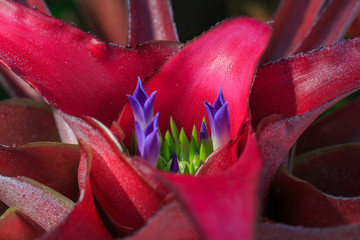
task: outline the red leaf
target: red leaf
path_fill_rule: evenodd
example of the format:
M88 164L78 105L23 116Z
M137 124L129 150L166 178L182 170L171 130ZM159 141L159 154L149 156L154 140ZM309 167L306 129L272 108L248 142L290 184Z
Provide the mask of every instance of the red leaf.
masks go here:
M78 202L71 213L53 230L44 236L41 240L60 240L64 239L71 240L102 240L113 239L106 229L101 219L98 214L94 204L90 181L89 177L92 159L93 158L91 149L87 144L80 141L79 143L82 150L81 161L79 169L79 179L81 195Z
M45 1L41 0L12 0L14 1L22 4L29 7L35 7L42 12L47 15L51 16L51 13Z
M15 208L9 208L0 218L0 239L13 240L31 240L36 238L40 236L43 232L43 231L40 227L36 228L32 225L28 223L29 222L19 215Z
M129 24L130 22L129 31L129 35L130 37L129 42L132 47L136 45L143 42L153 40L163 40L178 41L178 39L172 15L171 5L169 0L128 0L130 10L129 15Z
M41 183L57 191L74 201L78 198L77 175L77 170L80 156L78 147L74 145L70 145L54 143L37 143L20 146L21 147L8 147L0 145L0 174L7 177L25 176Z
M349 0L345 1L341 0L332 0L324 11L322 15L310 32L295 52L302 52L309 51L320 46L329 45L343 38L346 32L350 26L357 16L360 10L360 4L358 0Z
M0 200L7 204L9 206L14 206L23 214L30 218L47 231L49 231L62 221L71 211L75 203L51 189L39 183L24 177L18 177L16 178L0 176Z
M9 1L0 1L0 62L12 70L39 91L50 102L62 110L74 116L85 115L94 117L109 126L116 117L126 102L126 93L131 93L136 86L137 76L143 78L151 73L164 62L166 58L179 47L179 43L158 42L143 44L135 49L129 48L122 48L104 43L72 26L54 18L44 15L37 11Z
M263 61L272 61L283 57L287 57L293 54L305 37L306 35L311 29L322 7L325 0L313 0L307 1L287 0L283 0L274 19L272 26L274 30L274 35L264 56Z
M0 144L12 146L13 145L20 145L31 142L42 141L60 141L60 138L53 117L51 109L45 104L25 99L11 99L0 102Z
M296 226L311 227L328 227L360 222L360 199L357 197L335 197L321 192L307 182L295 177L289 173L284 168L280 168L273 181L269 196L270 201L267 206L271 219L280 222Z
M78 6L80 12L86 21L87 24L95 34L103 39L116 44L124 46L128 45L129 32L128 27L128 10L127 1L111 0L95 0L89 1L79 0L75 0L75 2Z
M184 210L180 207L178 202L174 201L161 208L155 216L149 220L147 224L134 235L124 239L129 240L141 240L162 239L181 240L185 239L190 240L194 240L201 239L199 235L191 222L184 212Z
M349 103L345 106L329 114L318 120L307 129L301 136L298 140L296 146L296 150L297 154L332 145L355 142L360 142L360 130L359 126L360 118L360 113L358 110L360 107L360 98Z
M63 116L73 130L79 140L86 142L90 146L92 153L92 163L91 180L95 196L104 210L115 223L120 231L130 232L135 230L144 225L146 220L153 216L154 214L164 202L165 193L160 189L156 188L133 167L131 158L127 156L122 152L119 144L107 128L99 122L89 117L77 118L63 114Z
M324 239L328 240L351 239L360 239L360 224L342 225L344 226L321 228L306 228L299 226L296 227L283 224L275 223L260 223L257 240L305 240L303 239L311 240L315 240Z
M257 214L257 188L261 159L255 138L253 133L249 133L246 146L239 159L233 167L219 175L213 176L202 176L196 177L185 175L163 174L177 193L177 197L181 200L203 233L205 238L210 240L219 239L252 239L254 231L254 225Z
M159 125L163 134L169 127L169 120L171 115L178 126L184 127L185 132L190 136L194 123L199 129L203 118L206 114L204 101L214 102L221 87L226 100L229 104L231 123L231 139L236 139L239 130L248 118L246 105L251 84L257 64L270 38L271 30L267 25L249 18L236 18L222 23L203 35L186 45L174 55L150 78L144 82L145 90L149 93L157 91L154 107L154 112L160 112ZM118 122L129 137L133 121L132 112L128 104Z
M360 154L360 144L345 144L321 149L298 156L294 161L293 172L294 176L307 181L312 184L318 189L327 194L340 197L355 197L360 196L360 178L359 180L360 163L357 158Z

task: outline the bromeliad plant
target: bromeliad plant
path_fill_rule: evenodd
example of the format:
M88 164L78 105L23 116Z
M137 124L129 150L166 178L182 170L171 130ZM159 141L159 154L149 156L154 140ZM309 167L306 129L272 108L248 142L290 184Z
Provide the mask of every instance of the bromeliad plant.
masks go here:
M134 47L126 48L104 43L72 26L11 1L2 0L0 4L0 61L12 87L17 93L29 96L27 89L13 81L19 77L41 93L48 103L55 107L73 130L79 142L81 153L78 175L79 199L76 204L30 180L8 176L0 179L2 201L16 208L19 214L36 222L29 225L25 220L21 226L40 229L44 239L110 239L109 228L115 236L130 235L129 239L155 238L160 235L165 239L252 239L256 216L258 180L262 159L264 180L260 186L265 200L276 171L287 156L290 148L301 133L318 115L332 103L359 88L359 39L352 40L259 67L250 98L249 93L258 63L270 39L271 30L268 25L249 18L235 18L224 22L180 48L180 44L172 42L154 42L137 45L131 40L127 39ZM198 134L206 140L203 122L205 114L204 101L215 101L214 107L206 104L212 135L226 132L216 127L216 119L230 119L231 128L226 125L220 126L230 129L230 134L219 135L221 140L230 137L229 141L209 155L194 176L174 174L157 170L142 159L155 155L146 147L157 142L157 127L163 133L169 130L179 135L193 136L193 125L204 130ZM260 223L258 237L264 239L294 237L316 237L325 233L347 234L359 226L351 226L347 229L302 229L264 222ZM123 35L136 39L144 32L149 34L146 39L157 39L158 28L170 34L165 39L176 40L175 30L157 26L165 21L154 20L154 24L147 27L153 31L140 31L142 24ZM128 146L132 130L138 133L138 152L142 157L128 155L122 151L121 142ZM138 105L134 99L125 97L134 90L139 76L144 80L142 89L149 93L157 91L156 95L145 96L136 90ZM312 29L313 21L306 21L299 32L289 35L295 46L299 45L306 29ZM326 9L354 9L354 1L333 1L323 12L326 18ZM302 8L304 15L312 15L323 6L323 1L310 1ZM285 12L300 8L286 0L283 5ZM157 12L168 13L167 5L155 5ZM174 171L178 168L174 159L181 155L181 150L172 160L169 167ZM276 48L269 48L266 59L278 54ZM275 40L283 31L277 31L277 26L285 21L275 21ZM94 205L93 194L103 215L101 219ZM214 110L223 111L227 106L230 113L217 116ZM143 111L135 111L135 120L131 107L140 105ZM227 98L228 106L218 92L220 87ZM283 183L284 175L276 175L275 180ZM176 125L184 128L179 134L174 130ZM326 36L319 31L314 31L313 35ZM297 51L288 46L289 54ZM248 99L250 103L251 117L248 113ZM41 211L32 211L41 204ZM135 14L128 14L131 18L140 17ZM129 1L134 7L138 1ZM130 24L139 22L132 18ZM171 116L174 122L168 126ZM153 111L160 114L153 117ZM21 198L17 194L21 190Z

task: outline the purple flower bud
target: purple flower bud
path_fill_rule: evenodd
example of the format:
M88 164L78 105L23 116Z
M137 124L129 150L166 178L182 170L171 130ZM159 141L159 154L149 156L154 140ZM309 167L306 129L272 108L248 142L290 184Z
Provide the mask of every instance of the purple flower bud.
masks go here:
M137 144L138 152L143 159L153 166L156 167L160 151L160 143L158 131L158 112L154 118L153 113L153 108L155 96L156 92L153 92L149 98L143 87L140 78L138 78L138 83L137 87L132 96L127 94L129 101L132 108L135 120L135 131L137 140Z
M170 171L173 173L178 173L179 171L179 166L176 153L174 153L173 156L170 167Z
M207 129L205 125L204 120L201 125L200 132L200 140L205 139L203 140L208 140L208 136L209 138L208 134Z
M208 116L210 122L211 130L211 135L213 143L213 149L215 150L222 146L230 140L230 118L228 106L228 101L226 104L220 87L220 90L218 96L213 105L205 101L205 105Z
M147 94L144 89L140 78L138 78L138 83L133 95L127 95L128 99L133 111L135 120L139 123L141 127L145 129L146 126L152 121L153 117L153 110L154 102L156 91L152 93L150 97Z

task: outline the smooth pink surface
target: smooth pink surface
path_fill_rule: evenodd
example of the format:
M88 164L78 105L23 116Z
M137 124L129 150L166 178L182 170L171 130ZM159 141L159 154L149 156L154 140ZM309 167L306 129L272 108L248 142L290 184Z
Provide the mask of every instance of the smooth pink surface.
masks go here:
M231 124L231 139L236 139L239 130L244 124L248 117L247 108L247 101L250 88L258 62L271 36L271 30L268 25L249 18L235 18L221 23L206 33L186 45L166 62L157 72L144 82L145 90L149 93L157 91L154 107L154 112L159 112L159 125L162 133L169 129L169 118L173 117L177 126L183 127L187 135L190 136L194 123L199 130L201 122L206 113L203 101L214 102L221 87L225 98L229 105ZM120 125L126 132L128 137L133 125L132 112L128 104L119 120Z
M40 92L48 101L65 112L74 116L85 115L91 116L101 121L108 126L117 118L118 114L127 101L125 93L131 93L135 87L138 75L142 79L150 74L165 61L165 59L179 47L179 43L161 42L149 43L139 46L135 49L131 48L123 48L102 42L90 35L81 31L75 27L54 18L45 15L37 11L9 1L0 1L0 62L11 69Z

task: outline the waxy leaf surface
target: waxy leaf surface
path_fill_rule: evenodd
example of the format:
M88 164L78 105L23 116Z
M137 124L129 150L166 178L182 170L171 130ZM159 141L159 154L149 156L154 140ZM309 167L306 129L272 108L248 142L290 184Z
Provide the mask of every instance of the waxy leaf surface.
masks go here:
M137 77L145 78L164 62L166 58L178 48L178 43L163 42L147 43L135 48L123 48L105 43L88 34L81 31L75 27L54 18L45 15L37 11L9 1L0 1L0 63L12 70L41 93L50 103L71 115L86 115L94 117L108 126L116 119L119 112L126 102L126 95L135 89Z

